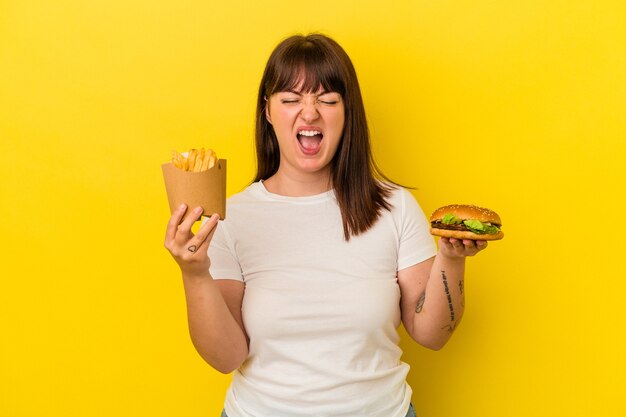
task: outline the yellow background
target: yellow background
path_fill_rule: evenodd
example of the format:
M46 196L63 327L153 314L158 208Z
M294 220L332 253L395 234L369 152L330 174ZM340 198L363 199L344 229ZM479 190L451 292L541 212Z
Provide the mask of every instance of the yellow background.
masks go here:
M298 32L320 31L335 37L351 55L359 75L372 132L375 155L383 171L399 182L417 187L415 194L426 212L451 202L470 202L495 208L504 220L505 238L468 262L466 316L456 335L442 351L432 353L402 337L419 417L554 416L626 416L626 358L624 183L626 179L626 7L622 0L436 1L318 1L313 3L197 1L65 1L0 0L0 231L0 416L218 416L229 379L202 362L188 339L182 288L177 267L161 245L168 212L160 168L171 150L210 145L229 162L228 194L241 190L253 176L254 95L268 54L283 37Z

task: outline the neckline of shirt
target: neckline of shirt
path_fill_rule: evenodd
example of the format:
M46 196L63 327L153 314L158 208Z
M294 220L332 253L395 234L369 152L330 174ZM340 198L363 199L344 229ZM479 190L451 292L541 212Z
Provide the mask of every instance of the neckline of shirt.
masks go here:
M334 198L334 189L319 194L307 196L286 196L273 193L269 192L263 183L263 179L257 182L252 184L254 190L256 190L258 194L266 199L277 201L297 203L312 203L324 201Z

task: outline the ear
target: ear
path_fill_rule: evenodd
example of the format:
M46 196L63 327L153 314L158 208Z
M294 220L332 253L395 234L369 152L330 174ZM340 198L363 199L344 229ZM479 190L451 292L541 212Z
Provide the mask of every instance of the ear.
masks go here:
M269 110L269 102L267 99L267 97L264 97L265 103L265 116L267 121L271 124L273 124L272 123Z

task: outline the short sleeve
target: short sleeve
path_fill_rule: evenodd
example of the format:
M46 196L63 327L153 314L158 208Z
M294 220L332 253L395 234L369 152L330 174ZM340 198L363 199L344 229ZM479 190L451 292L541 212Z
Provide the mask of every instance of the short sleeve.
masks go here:
M398 271L414 265L430 258L436 255L437 251L434 239L430 234L430 225L423 211L411 193L404 189L401 189L400 218L399 226L400 241L398 255Z
M233 244L228 232L227 224L223 221L219 222L210 244L208 251L208 255L211 261L210 272L211 276L215 279L229 279L233 280L244 281L240 265L235 252Z

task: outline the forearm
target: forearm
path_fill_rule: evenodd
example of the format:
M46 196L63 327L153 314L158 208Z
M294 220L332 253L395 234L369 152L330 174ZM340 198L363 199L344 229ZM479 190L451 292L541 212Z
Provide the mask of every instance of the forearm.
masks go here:
M246 337L244 332L231 313L223 296L215 282L207 272L204 276L187 276L183 275L183 279L187 305L188 321L191 339L196 349L206 362L219 371L224 373L228 373L239 367L248 356L248 347Z
M463 315L464 311L464 280L465 258L450 258L439 252L434 260L425 289L420 296L413 316L411 333L412 337L422 345L436 350L441 348L448 341Z

